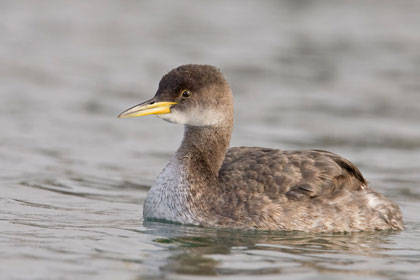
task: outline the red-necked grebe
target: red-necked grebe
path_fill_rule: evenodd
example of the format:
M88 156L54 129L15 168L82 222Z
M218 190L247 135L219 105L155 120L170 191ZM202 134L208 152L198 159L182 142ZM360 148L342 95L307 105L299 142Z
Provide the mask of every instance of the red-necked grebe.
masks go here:
M333 153L319 150L287 151L255 147L242 147L228 148L233 124L233 103L231 89L221 73L217 68L207 65L183 65L171 71L162 78L155 96L151 99L120 113L119 118L141 116L153 114L167 121L185 125L184 137L181 145L167 165L157 178L147 195L144 205L143 213L145 220L161 220L203 226L271 230L295 230L313 232L344 232L370 230L399 230L403 228L402 216L399 208L396 204L370 188L358 168L349 161Z

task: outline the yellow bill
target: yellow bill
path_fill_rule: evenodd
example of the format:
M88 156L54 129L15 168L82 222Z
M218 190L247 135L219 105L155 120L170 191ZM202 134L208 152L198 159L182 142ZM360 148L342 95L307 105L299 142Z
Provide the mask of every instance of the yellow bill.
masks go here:
M148 103L150 102L145 102L130 108L124 111L120 114L119 114L118 118L123 118L134 117L150 115L155 114L166 114L171 112L170 108L175 104L178 104L175 102L156 102L152 104Z

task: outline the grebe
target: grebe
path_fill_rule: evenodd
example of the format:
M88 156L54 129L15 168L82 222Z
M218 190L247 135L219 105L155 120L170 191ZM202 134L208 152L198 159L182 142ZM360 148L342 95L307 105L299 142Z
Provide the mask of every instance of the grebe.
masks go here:
M164 169L157 178L148 193L144 203L143 214L145 220L156 220L212 227L224 227L244 229L279 230L294 230L312 232L342 232L403 229L402 215L399 208L396 204L370 188L360 171L349 161L333 153L320 150L295 150L285 151L274 149L255 147L242 147L228 148L233 125L233 100L230 87L218 69L208 65L183 65L171 71L161 79L156 95L151 99L122 112L118 117L123 118L149 115L153 114L167 121L185 125L184 137L181 145Z

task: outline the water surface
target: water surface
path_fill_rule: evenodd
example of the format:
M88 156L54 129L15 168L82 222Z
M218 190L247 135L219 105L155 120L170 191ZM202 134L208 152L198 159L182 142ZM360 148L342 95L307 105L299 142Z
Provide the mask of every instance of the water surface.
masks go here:
M0 128L0 279L210 279L220 275L228 279L416 279L420 273L420 79L420 1L249 1L78 1L0 1ZM154 117L116 120L117 113L154 95L160 77L172 68L184 63L207 63L219 66L233 87L236 109L232 145L260 146L287 149L319 148L339 153L357 164L374 188L397 202L403 211L406 227L405 231L343 234L313 234L293 232L263 232L222 230L155 223L142 223L142 204L150 185L178 146L182 136L182 127L166 123Z

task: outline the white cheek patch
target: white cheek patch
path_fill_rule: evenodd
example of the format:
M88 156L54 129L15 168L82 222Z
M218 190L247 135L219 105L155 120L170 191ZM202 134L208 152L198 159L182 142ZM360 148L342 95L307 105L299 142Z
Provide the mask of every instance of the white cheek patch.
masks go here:
M187 122L187 115L183 113L177 111L175 112L171 112L167 114L161 114L155 115L158 117L164 120L172 123L181 124L186 124Z
M156 115L160 118L169 122L179 124L186 124L194 126L212 126L222 122L224 117L221 113L216 111L210 110L203 111L197 110L192 110L187 113L178 111L173 111L167 114Z

